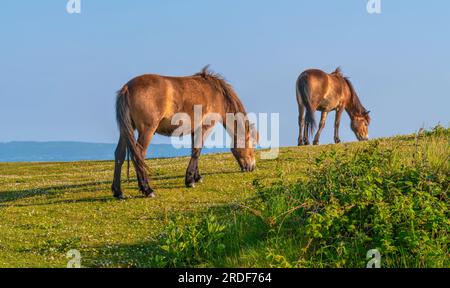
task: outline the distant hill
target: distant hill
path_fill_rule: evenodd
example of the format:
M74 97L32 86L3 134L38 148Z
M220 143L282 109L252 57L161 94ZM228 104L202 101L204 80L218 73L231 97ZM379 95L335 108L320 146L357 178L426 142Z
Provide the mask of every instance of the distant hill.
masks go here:
M0 143L0 162L64 162L90 160L113 160L116 144L93 143L75 142L8 142L6 143ZM166 158L186 156L190 155L191 149L177 149L169 144L156 144L149 147L147 158ZM212 148L210 149L204 149L203 153L208 154L228 151L228 149L218 149Z

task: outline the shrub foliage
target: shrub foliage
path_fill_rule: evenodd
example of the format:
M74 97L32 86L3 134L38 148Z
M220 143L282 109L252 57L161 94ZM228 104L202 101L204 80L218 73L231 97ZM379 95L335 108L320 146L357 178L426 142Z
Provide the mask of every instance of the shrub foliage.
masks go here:
M180 267L229 265L225 259L234 259L245 249L251 249L247 252L259 266L286 267L367 267L367 252L376 248L381 255L381 266L386 268L393 267L450 267L450 204L448 193L450 179L448 147L442 148L442 144L449 140L449 130L438 126L432 131L426 131L416 136L416 146L402 151L403 147L387 147L376 141L360 145L358 150L330 149L325 151L311 163L307 175L296 181L284 181L282 174L278 182L264 185L259 179L254 181L256 196L247 203L234 205L224 209L211 209L207 216L195 216L187 225L182 225L176 219L172 220L158 240L159 252L153 256L153 265L161 267ZM420 146L418 140L425 139ZM233 214L234 222L229 218Z
M383 257L384 267L446 267L450 265L448 252L449 248L450 217L448 192L449 176L447 172L432 169L425 161L417 161L413 166L395 165L393 150L382 150L376 142L347 158L336 152L326 152L315 160L315 169L311 170L306 181L301 181L293 185L285 185L281 182L269 187L258 187L260 198L265 215L276 231L284 231L276 237L293 235L307 239L301 257L293 266L322 267L365 267L367 250L378 249Z

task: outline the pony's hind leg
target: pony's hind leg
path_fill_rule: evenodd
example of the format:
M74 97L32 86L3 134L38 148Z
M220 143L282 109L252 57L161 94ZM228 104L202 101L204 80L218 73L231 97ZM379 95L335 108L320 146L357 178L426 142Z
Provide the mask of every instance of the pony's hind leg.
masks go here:
M116 149L115 152L115 163L114 178L112 186L112 190L114 197L115 197L119 199L123 199L123 193L121 189L121 169L125 160L127 147L125 139L121 136Z
M319 128L314 139L313 145L317 145L319 144L320 136L325 126L326 122L327 114L329 113L325 112L322 112L321 116L320 125L319 123Z
M304 126L303 139L303 144L307 146L310 145L309 138L309 133L308 128L305 124Z
M303 105L299 104L299 117L298 119L299 131L298 146L301 146L305 144L303 136L303 132L305 125L305 108Z
M150 187L149 182L149 177L146 170L144 169L136 169L136 170L139 186L140 191L147 197L153 198L156 196L152 188ZM141 150L140 152L142 155L142 159L146 159L147 150L153 136L156 130L157 129L146 129L139 133L138 142L140 145Z

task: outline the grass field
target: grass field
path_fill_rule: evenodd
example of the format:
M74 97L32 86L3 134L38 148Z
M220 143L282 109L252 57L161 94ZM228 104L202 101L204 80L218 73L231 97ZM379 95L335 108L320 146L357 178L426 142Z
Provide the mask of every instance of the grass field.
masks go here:
M114 162L40 163L0 163L0 267L67 267L66 252L72 249L79 249L84 267L364 267L366 249L377 248L385 256L384 267L449 267L449 200L448 195L449 173L449 129L439 128L433 132L368 142L310 147L282 148L278 159L258 162L257 172L241 174L231 154L202 156L200 166L205 181L194 189L184 188L184 174L189 158L148 160L152 175L151 184L159 196L155 199L141 198L132 172L130 183L124 182L123 187L128 200L118 201L112 198L110 189ZM350 161L368 149L375 149L382 152L369 154L372 160L389 150L389 169L401 173L420 164L421 169L408 175L428 173L424 180L404 180L409 192L402 189L393 201L387 193L377 198L361 195L362 203L369 203L357 212L368 211L368 216L356 216L344 209L328 221L328 226L314 222L318 214L323 219L328 215L319 211L329 211L344 200L325 189L330 185L330 191L340 190L340 184L333 186L321 178L319 171L325 166L336 172L325 177L340 179L340 172L334 168L349 166L338 161ZM392 203L408 212L405 220L393 219L391 215L385 215L393 224L391 235L357 238L377 230L376 226L366 227L361 219L371 219L371 212L364 207L390 207ZM383 180L398 177L383 169L378 170L381 179L375 178L378 190L395 186L398 181L383 185ZM340 231L336 232L337 219L346 219L350 219L344 234ZM418 196L403 199L419 199L420 203L399 202L404 194L406 198L418 192ZM307 192L323 184L325 188L315 194ZM314 205L325 198L328 206ZM392 213L390 208L374 214ZM416 206L431 203L426 207ZM425 216L420 211L429 211Z

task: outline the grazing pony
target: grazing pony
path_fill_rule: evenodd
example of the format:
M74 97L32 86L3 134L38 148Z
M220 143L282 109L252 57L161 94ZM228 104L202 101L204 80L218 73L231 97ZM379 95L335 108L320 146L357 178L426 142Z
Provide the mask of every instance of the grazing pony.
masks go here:
M319 128L315 136L313 144L318 146L321 133L325 126L326 118L328 113L334 110L336 110L334 139L335 143L340 143L339 133L339 129L342 112L346 110L351 120L351 128L359 141L364 141L369 139L368 128L371 120L369 113L363 106L352 84L347 77L343 75L339 67L333 73L328 74L320 70L313 69L303 72L299 77L296 84L296 93L299 111L299 131L298 146L309 145L309 133L313 133L316 125L315 121L314 112L318 110L322 112Z
M118 92L116 103L116 116L120 133L120 137L115 154L115 169L112 190L115 197L121 199L123 195L121 188L121 169L126 157L127 151L135 167L140 191L147 197L156 197L148 181L148 168L145 162L146 151L155 133L166 136L173 136L176 131L180 132L180 128L188 123L187 128L175 136L191 135L192 143L192 152L191 159L186 172L185 183L187 187L194 187L196 183L202 180L198 167L198 162L204 141L212 131L217 122L221 122L233 139L232 152L243 172L249 172L255 170L256 164L254 151L256 130L244 117L237 117L233 125L227 125L226 116L238 114L246 116L246 110L231 86L220 75L210 72L207 65L201 72L194 75L185 77L171 77L156 75L145 75L132 79ZM194 108L200 106L202 110L200 121L195 121ZM217 114L221 120L217 121L205 120L207 115ZM238 126L244 127L245 135L238 135L239 129L234 129ZM179 115L188 116L182 122L174 120ZM237 145L239 136L245 140L245 145ZM134 133L136 129L139 133L136 141Z

